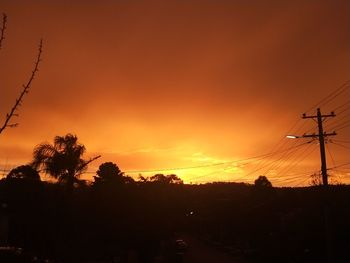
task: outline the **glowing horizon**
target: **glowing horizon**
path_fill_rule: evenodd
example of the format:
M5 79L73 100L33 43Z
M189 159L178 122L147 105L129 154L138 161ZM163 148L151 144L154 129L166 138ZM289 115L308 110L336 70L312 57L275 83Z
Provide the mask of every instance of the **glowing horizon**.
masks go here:
M45 141L51 143L55 135L76 134L87 149L86 158L101 154L102 158L91 165L88 171L95 171L102 162L113 161L124 171L137 170L155 170L178 167L188 167L238 160L269 153L286 134L300 135L316 126L311 120L301 120L295 130L287 131L304 112L350 78L350 42L348 17L350 3L346 1L296 3L292 1L277 3L262 1L247 4L243 1L213 3L209 1L160 1L81 3L68 4L57 0L46 3L28 1L17 3L5 0L1 12L7 13L8 21L5 41L0 53L0 69L1 91L0 118L1 122L16 98L32 67L39 38L44 39L42 64L29 93L25 98L18 117L19 127L6 130L0 137L0 169L30 162L34 146ZM302 180L293 181L293 176L319 170L318 145L302 148L289 156L272 156L270 160L279 162L279 167L266 167L253 173L260 163L249 162L243 167L212 166L195 169L174 170L186 183L204 181L219 181L237 179L252 182L262 171L275 184L298 185ZM330 142L329 149L334 158L328 157L329 167L348 162L348 150ZM346 101L346 96L340 96L321 108L324 113L330 112ZM349 140L349 127L337 134L339 140ZM303 141L286 139L286 148ZM278 177L278 173L286 173L291 181ZM329 124L347 121L341 116ZM304 156L303 160L293 164L298 156ZM346 177L340 181L348 182Z

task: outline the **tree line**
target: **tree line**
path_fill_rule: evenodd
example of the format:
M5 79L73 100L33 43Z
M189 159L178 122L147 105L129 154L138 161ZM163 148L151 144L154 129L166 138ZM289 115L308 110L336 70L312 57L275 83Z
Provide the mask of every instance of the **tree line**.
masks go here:
M34 150L33 159L28 165L19 166L11 171L6 178L0 180L0 222L8 221L7 235L0 224L0 246L5 244L21 248L30 257L46 258L60 262L178 262L175 240L182 233L190 234L230 254L234 257L243 258L248 262L324 262L325 257L323 205L326 201L330 209L331 238L336 262L349 262L350 230L348 224L350 217L350 187L342 185L331 186L327 194L322 187L290 188L274 188L265 176L258 177L254 185L239 183L211 183L200 185L186 185L175 175L166 175L158 174L148 178L141 177L136 180L126 175L113 162L106 162L100 165L90 186L78 178L86 169L86 164L92 159L83 159L85 148L74 135L68 134L64 136L57 136L52 144L46 143L39 144ZM40 180L39 170L53 177L56 183Z
M33 160L28 164L19 166L11 170L5 179L40 180L39 171L49 175L59 183L70 189L87 183L79 178L88 169L88 164L101 156L97 156L88 160L82 159L86 149L84 145L78 142L77 136L72 134L67 134L63 136L55 136L53 144L47 143L42 143L35 147L33 153ZM93 186L97 186L105 184L119 185L136 183L134 179L122 172L116 164L112 162L106 162L101 164L93 177ZM168 175L160 174L155 174L154 176L148 177L139 176L138 182L153 182L163 184L182 184L183 182L177 175L173 174Z

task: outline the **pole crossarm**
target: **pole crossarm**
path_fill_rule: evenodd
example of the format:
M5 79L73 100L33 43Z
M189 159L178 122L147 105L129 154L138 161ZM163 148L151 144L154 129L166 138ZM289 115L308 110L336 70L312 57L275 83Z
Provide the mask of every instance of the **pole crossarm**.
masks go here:
M319 117L318 115L312 115L308 116L304 113L302 116L303 119L307 119L310 118L315 119ZM329 113L331 114L322 115L320 116L321 118L334 117L336 116L334 112Z
M318 134L305 134L301 136L301 137L305 138L310 138L308 137L315 138L319 138L320 135ZM332 136L334 136L338 134L335 132L331 132L333 133L323 133L323 137Z

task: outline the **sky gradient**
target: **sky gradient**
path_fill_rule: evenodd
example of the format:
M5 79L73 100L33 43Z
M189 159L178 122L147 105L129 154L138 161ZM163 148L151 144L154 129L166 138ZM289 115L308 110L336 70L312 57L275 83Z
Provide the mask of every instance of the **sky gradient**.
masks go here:
M102 158L91 165L88 171L95 171L99 164L106 161L113 161L124 171L139 171L208 165L257 156L270 152L303 113L350 78L350 1L248 1L165 1L76 1L72 4L68 1L4 1L0 2L0 11L7 14L8 22L5 42L0 54L0 116L2 121L30 74L40 38L44 40L43 57L39 72L19 112L19 126L0 135L0 167L8 169L30 161L34 146L45 141L53 142L53 136L74 133L87 148L86 158L101 154ZM287 171L288 161L276 170L267 168L254 172L258 160L184 170L164 171L179 174L187 183L226 180L251 181L266 171L276 185L308 184L303 178L319 168L318 147L315 142L313 153L305 151L306 156ZM329 167L349 161L349 150L329 144L329 149L334 160L329 159ZM321 109L327 113L347 101L348 91ZM307 122L299 132L303 133L316 124L310 120L302 120L297 125ZM349 140L349 129L343 129L336 139ZM295 142L286 142L279 150L294 146ZM136 172L131 174L151 175L157 172ZM282 179L278 179L278 172L283 172ZM84 178L91 178L92 174L87 174ZM272 155L271 160L280 157Z

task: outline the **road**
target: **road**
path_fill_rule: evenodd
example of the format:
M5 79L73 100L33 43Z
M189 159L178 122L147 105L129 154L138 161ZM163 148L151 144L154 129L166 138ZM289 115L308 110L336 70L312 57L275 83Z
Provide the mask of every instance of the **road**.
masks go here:
M199 239L194 236L187 234L182 234L178 237L185 240L189 247L185 254L183 263L244 263L243 259L231 255Z

